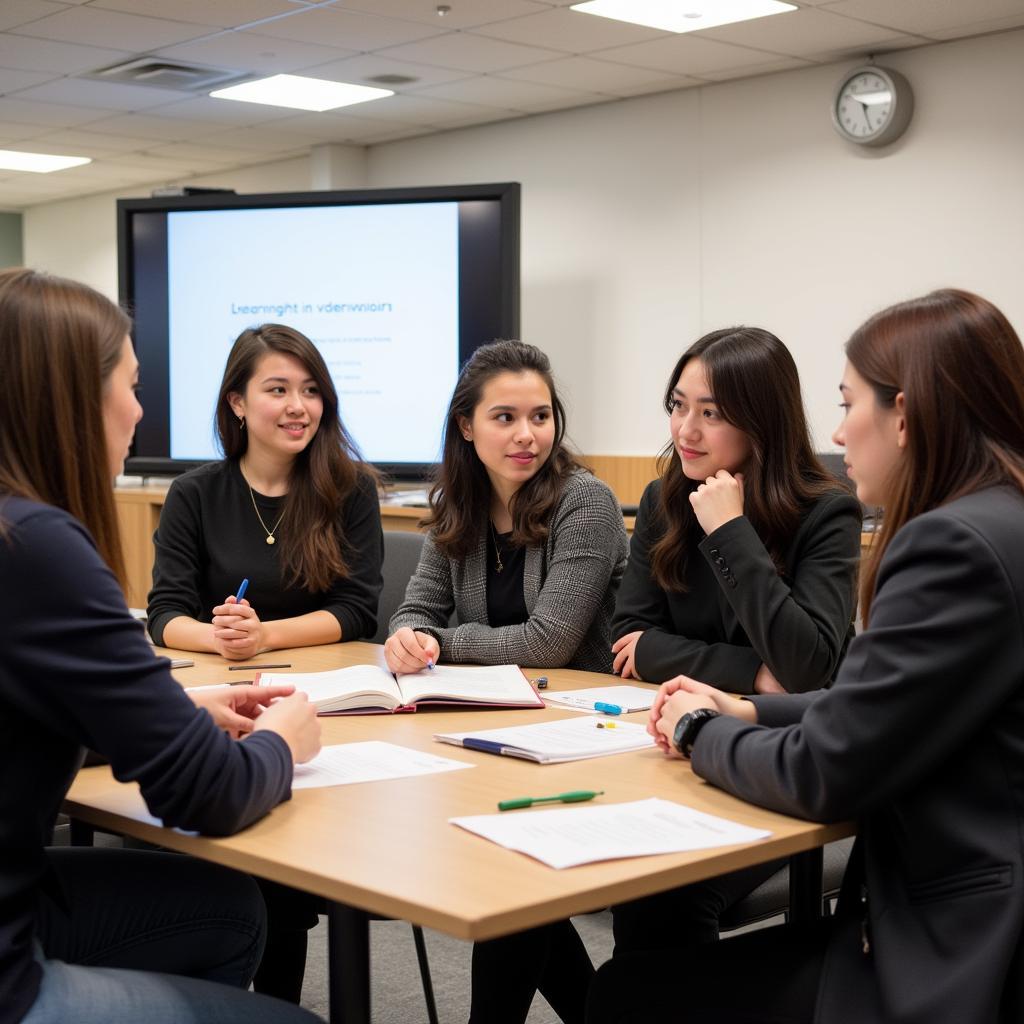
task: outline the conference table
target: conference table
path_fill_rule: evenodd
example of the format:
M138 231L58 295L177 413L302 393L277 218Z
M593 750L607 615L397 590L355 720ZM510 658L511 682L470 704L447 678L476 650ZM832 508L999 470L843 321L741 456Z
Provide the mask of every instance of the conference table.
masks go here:
M791 857L791 922L796 925L821 912L821 845L852 834L852 824L815 824L754 807L697 779L688 764L652 749L548 766L437 743L434 733L506 726L574 716L578 713L551 707L540 710L423 709L407 714L321 717L324 745L377 739L467 762L473 769L393 780L301 790L245 831L227 838L209 838L163 827L147 810L136 783L119 784L106 766L82 769L65 799L64 812L96 828L130 836L319 895L328 900L330 1021L363 1024L370 1022L369 919L374 915L401 919L465 940L489 939L778 858ZM617 803L658 796L771 833L771 837L752 843L693 852L629 858L557 870L449 824L451 817L496 812L498 800L584 789L603 790L602 802ZM293 673L383 662L382 647L358 642L266 653L245 664L288 663ZM228 671L230 663L215 655L156 650L160 654L192 658L196 664L173 673L184 686L251 680L252 672ZM614 677L563 669L546 671L550 692L616 683ZM645 722L646 711L625 717Z

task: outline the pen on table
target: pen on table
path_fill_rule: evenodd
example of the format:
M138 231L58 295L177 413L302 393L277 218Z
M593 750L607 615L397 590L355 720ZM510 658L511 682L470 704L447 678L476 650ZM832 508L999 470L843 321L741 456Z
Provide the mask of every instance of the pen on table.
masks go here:
M599 701L595 701L593 706L596 711L611 715L620 715L623 710L621 706L615 704Z
M236 595L236 602L239 603L243 600L245 593L249 584L248 578L244 578L238 588Z
M499 811L503 811L526 808L538 803L555 802L561 802L568 803L588 801L598 796L603 795L604 791L571 791L555 795L537 798L525 797L501 801L497 804Z
M214 684L207 684L188 688L188 689L198 691L217 689L234 686L249 685L253 685L255 680L248 679L246 680L231 680L233 681Z
M292 668L291 663L275 663L271 664L249 664L245 665L229 666L227 670L232 671L260 670L286 668Z
M601 701L592 701L581 698L572 697L570 693L561 697L560 703L564 703L572 706L604 713L610 715L618 715L623 713L623 708L619 705Z

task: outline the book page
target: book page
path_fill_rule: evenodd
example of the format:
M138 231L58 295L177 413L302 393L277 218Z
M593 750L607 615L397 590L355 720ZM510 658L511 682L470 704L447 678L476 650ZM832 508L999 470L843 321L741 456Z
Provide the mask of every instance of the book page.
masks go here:
M260 675L260 685L292 684L299 691L306 693L310 701L321 710L338 710L343 708L378 707L393 708L405 703L392 675L384 669L373 665L360 665L347 668L315 673L265 673Z
M400 676L398 686L406 703L412 704L421 699L436 697L501 704L506 703L543 705L519 667L510 665L490 666L462 666L438 665L432 670L426 669L414 674Z
M307 763L295 765L292 786L293 790L394 779L474 767L468 763L438 756L425 752L381 741L366 741L324 747L317 756Z
M555 868L564 868L608 859L690 851L751 842L771 836L769 831L750 828L667 800L652 798L627 803L571 808L555 808L450 818L451 823L507 848L521 852Z

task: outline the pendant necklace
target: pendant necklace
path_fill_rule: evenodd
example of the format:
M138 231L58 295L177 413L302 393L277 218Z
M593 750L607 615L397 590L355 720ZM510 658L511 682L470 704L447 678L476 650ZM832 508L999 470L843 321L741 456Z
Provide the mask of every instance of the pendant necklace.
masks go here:
M489 524L496 557L496 571L499 575L502 572L504 567L502 561L500 551L498 546L496 534L493 523L489 519Z
M246 480L254 510L266 535L266 545L274 545L276 541L275 535L284 517L284 511L280 516L272 529L268 529L257 506L252 488Z

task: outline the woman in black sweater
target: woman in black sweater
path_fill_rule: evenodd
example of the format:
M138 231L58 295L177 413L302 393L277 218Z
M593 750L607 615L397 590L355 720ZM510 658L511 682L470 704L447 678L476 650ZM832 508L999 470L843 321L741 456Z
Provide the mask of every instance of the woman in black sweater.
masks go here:
M126 607L121 587L124 574L111 488L142 412L134 394L138 373L125 315L91 288L25 270L0 272L0 580L0 775L7 783L0 788L0 1022L112 1024L138 1020L141 1006L148 1024L193 1020L310 1022L309 1014L244 993L261 955L264 911L250 878L172 854L102 849L46 849L62 799L89 746L108 758L118 779L138 782L149 809L167 825L222 835L244 828L289 796L293 764L316 755L320 728L306 698L295 694L259 712L267 697L250 686L188 694L171 677L167 660L156 658Z
M716 331L700 339L681 356L668 380L664 402L671 419L671 439L660 460L661 475L643 494L612 628L615 672L656 683L685 672L737 693L807 691L831 684L852 634L861 517L859 502L830 475L812 451L795 363L780 339L761 329L741 327ZM616 954L643 948L681 947L717 939L719 915L778 869L776 862L675 890L673 920L654 910L669 897L639 901L614 909Z
M156 644L180 649L214 651L230 659L245 659L265 650L356 640L374 635L382 574L383 544L375 474L362 463L339 418L337 394L322 355L306 337L290 327L270 324L244 331L231 347L216 406L217 431L226 458L178 477L169 490L155 537L154 578L148 604L149 629ZM246 598L239 604L234 596L243 577L250 580Z

